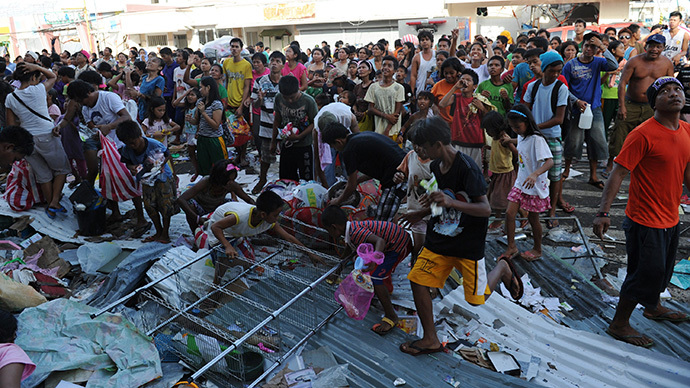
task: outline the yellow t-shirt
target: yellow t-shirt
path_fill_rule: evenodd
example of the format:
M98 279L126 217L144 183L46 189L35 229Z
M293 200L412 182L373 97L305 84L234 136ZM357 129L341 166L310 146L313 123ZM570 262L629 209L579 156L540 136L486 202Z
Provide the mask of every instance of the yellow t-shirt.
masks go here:
M244 86L244 80L252 78L252 65L247 61L243 59L237 62L234 61L233 58L228 58L223 63L223 67L227 81L228 105L233 108L239 107L242 101L243 90Z
M512 153L510 149L501 145L500 141L491 138L491 154L489 164L489 170L493 173L506 173L511 171L515 168L512 163Z

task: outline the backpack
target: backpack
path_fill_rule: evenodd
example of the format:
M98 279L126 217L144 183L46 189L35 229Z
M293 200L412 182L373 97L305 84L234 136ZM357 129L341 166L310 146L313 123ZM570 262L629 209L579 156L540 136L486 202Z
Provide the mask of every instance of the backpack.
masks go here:
M558 98L558 94L561 86L565 87L565 84L561 80L556 80L556 83L552 90L551 95L551 108L554 115L555 115L557 107ZM566 103L565 108L566 106L563 122L560 126L561 126L562 135L561 138L564 138L566 133L570 127L571 117L571 108L569 103ZM532 107L534 108L535 99L538 89L543 80L539 79L534 82L534 85L530 94L532 103Z

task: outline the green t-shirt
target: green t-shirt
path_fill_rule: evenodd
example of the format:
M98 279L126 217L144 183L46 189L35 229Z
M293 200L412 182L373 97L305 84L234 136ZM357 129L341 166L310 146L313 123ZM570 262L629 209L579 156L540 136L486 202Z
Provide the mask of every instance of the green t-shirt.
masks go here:
M606 72L601 72L602 84L602 99L618 99L618 85L620 81L620 75L610 75L606 82L603 81L606 74ZM613 87L609 87L611 77L616 77Z
M513 84L507 84L495 85L489 79L480 83L476 90L476 94L481 94L481 92L485 90L489 91L490 95L489 99L492 105L494 105L499 113L504 116L507 112L503 102L503 99L500 95L500 90L504 88L507 92L509 97L509 107L513 105L514 101L513 95L514 91L512 85Z

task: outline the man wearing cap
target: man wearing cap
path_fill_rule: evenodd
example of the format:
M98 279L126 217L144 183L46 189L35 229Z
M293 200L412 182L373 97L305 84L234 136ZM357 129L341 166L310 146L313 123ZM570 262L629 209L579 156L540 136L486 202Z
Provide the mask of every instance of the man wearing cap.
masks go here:
M337 122L349 129L353 133L359 133L358 122L349 105L339 102L333 102L323 106L320 105L320 99L316 99L317 106L319 111L314 120L314 129L316 134L313 138L314 144L313 144L315 160L315 166L316 176L323 186L327 188L334 184L336 180L335 173L335 161L336 151L327 144L322 141L321 134L321 129L326 127L330 123Z
M606 332L614 338L637 346L650 347L655 341L631 328L629 320L638 302L645 307L643 314L645 318L658 321L682 322L690 319L686 314L663 307L660 303L659 295L667 286L672 276L679 238L679 220L678 211L684 183L690 189L690 124L679 120L685 101L683 86L676 78L665 76L654 81L647 91L650 106L654 111L654 116L633 130L626 139L619 154L615 159L613 170L605 187L599 209L593 224L593 232L602 239L610 225L609 210L624 178L630 172L629 198L625 211L626 216L622 226L625 231L628 262L627 274L620 291L620 300L613 319Z
M36 52L32 51L27 51L24 57L24 61L28 63L35 64L37 63L39 56Z
M75 54L76 63L75 74L75 78L78 78L80 74L86 71L96 71L93 66L89 65L88 60L90 56L86 50L81 50Z
M619 107L618 112L618 119L609 138L609 162L607 172L613 168L613 160L618 154L628 134L636 127L653 116L655 112L649 107L646 92L648 87L657 79L663 76L674 76L674 67L670 60L661 54L664 49L666 40L661 34L655 34L648 37L646 41L644 54L633 57L626 64L622 72L618 90Z
M565 170L564 174L566 177L573 158L580 158L582 154L583 142L587 141L587 151L589 162L590 175L588 183L603 190L603 184L599 179L596 172L598 160L608 160L608 151L601 105L601 73L616 70L618 66L617 60L602 42L598 33L593 32L585 35L582 53L565 64L562 72L568 83L570 91L577 99L569 134L565 140L564 154L565 162ZM580 116L585 110L588 104L591 108L593 116L591 128L580 128L578 124ZM595 56L599 51L603 52L604 58Z

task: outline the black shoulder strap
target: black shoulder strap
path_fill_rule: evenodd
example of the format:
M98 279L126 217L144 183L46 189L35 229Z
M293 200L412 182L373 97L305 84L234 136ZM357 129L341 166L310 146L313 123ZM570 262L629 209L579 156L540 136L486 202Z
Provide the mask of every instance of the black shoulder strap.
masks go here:
M551 102L552 112L555 116L557 107L558 99L558 94L561 86L564 86L563 82L559 80L556 80L556 84L554 86L552 90L551 97Z
M21 104L26 108L32 113L37 116L52 123L53 121L52 119L48 118L37 112L30 107L24 102L23 102L15 92L12 92L12 94L20 104Z
M535 102L535 100L539 86L541 85L541 79L537 79L534 83L532 90L530 94L531 98L531 103L533 108L534 108Z

